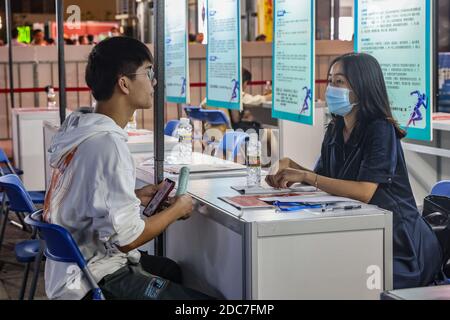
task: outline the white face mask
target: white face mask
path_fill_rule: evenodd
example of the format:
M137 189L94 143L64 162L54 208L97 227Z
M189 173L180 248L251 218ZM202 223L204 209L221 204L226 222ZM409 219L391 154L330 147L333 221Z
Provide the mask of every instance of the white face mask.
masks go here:
M340 88L328 85L326 92L326 100L330 113L332 113L343 117L350 113L355 105L358 103L350 104L350 90L346 88Z

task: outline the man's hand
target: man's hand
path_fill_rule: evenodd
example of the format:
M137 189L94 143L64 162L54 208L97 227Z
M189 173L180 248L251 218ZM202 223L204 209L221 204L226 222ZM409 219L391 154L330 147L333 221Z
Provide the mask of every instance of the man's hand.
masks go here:
M140 199L141 203L141 205L145 207L148 203L153 197L156 193L161 185L161 184L157 186L155 185L148 185L140 189L135 190L136 196Z
M189 218L192 212L193 208L193 202L192 197L186 194L176 197L172 198L167 202L172 206L170 206L177 214L179 219L185 220L185 219Z

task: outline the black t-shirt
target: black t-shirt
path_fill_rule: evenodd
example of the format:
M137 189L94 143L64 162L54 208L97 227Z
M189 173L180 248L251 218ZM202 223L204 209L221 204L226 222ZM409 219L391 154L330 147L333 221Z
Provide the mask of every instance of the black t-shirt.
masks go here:
M410 184L402 146L393 125L387 121L382 119L376 120L366 125L361 125L354 129L348 141L344 143L343 134L344 122L342 118L338 118L329 125L322 145L321 156L314 171L320 175L336 179L377 183L378 187L370 203L376 205L393 213L393 244L394 266L394 288L414 287L427 285L433 280L441 265L441 253L438 241L428 224L423 220L418 212Z

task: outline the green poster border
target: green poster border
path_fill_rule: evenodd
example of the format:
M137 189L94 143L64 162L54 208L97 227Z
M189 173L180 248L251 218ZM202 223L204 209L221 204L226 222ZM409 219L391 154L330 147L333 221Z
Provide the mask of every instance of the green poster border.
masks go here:
M314 77L315 73L315 8L315 0L309 0L311 3L311 48L311 68L310 66L311 73L310 77L311 89L312 102L311 103L311 115L309 116L300 115L293 113L279 111L275 109L275 96L276 95L272 94L272 117L278 119L291 121L313 126L315 117L315 81ZM273 92L275 92L276 85L275 68L276 55L275 52L276 23L277 16L276 12L276 6L277 0L273 0L273 7L273 36L274 38L272 44L272 66Z
M185 13L186 17L184 45L185 51L185 74L186 84L185 95L184 97L180 96L167 96L167 90L165 90L166 102L171 103L181 104L185 104L189 103L188 98L188 90L190 90L189 66L188 40L187 24L188 22L188 4L185 0ZM164 51L165 57L165 63L167 60L167 52L166 47ZM164 34L164 46L166 46L166 34ZM165 71L167 74L167 66L165 66ZM166 33L166 25L163 32ZM165 24L167 21L165 18ZM164 77L167 79L167 76ZM167 0L165 1L171 1Z
M206 105L213 107L224 108L234 110L241 110L242 88L242 82L241 59L241 18L240 1L236 0L237 14L237 31L238 65L238 77L239 85L238 102L232 102L209 99L209 92L208 88L209 80L209 49L208 51L210 40L209 42L211 30L209 20L209 2L210 0L206 0L207 25L208 25L207 34L208 43L206 46L206 96Z
M425 30L426 52L426 79L425 83L428 100L428 108L426 111L426 126L422 129L401 126L407 133L406 138L410 139L428 141L433 141L432 115L434 102L433 89L431 85L431 75L432 61L431 57L432 51L432 40L433 38L431 33L432 27L431 28L432 20L432 12L431 8L432 4L432 0L424 0L426 7L426 26ZM359 34L359 0L355 0L354 4L355 12L355 25L354 48L355 52L359 52L358 44Z

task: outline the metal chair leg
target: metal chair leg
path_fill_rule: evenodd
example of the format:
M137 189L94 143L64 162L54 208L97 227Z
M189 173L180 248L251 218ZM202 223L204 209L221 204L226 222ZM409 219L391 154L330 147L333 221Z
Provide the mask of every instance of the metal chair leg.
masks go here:
M35 293L39 276L40 266L43 257L45 241L40 241L40 244L39 253L36 257L34 263L34 273L29 293L28 300L33 300L34 298Z
M29 231L27 224L24 221L24 216L22 212L16 212L16 215L18 218L22 227L22 230L25 231Z
M1 252L2 245L3 243L6 226L8 222L9 209L7 207L5 211L4 210L4 215L1 228L0 235L0 250Z
M27 262L25 269L23 278L22 283L21 289L19 295L19 300L23 300L24 298L25 293L27 284L28 278L31 262L29 262L28 264Z
M1 193L2 191L2 198L0 211L0 215L4 213L6 209L6 197L7 199L6 195L3 190L0 190Z

